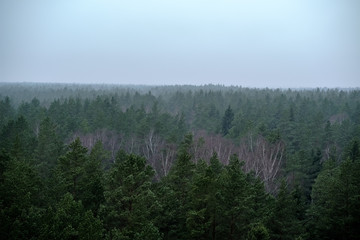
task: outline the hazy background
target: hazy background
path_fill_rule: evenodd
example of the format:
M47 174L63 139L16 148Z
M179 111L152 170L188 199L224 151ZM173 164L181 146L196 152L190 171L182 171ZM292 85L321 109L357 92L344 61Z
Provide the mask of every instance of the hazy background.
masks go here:
M360 87L360 0L183 0L61 0L57 1L11 0L0 0L0 82L59 82L141 84L213 84L236 85L251 87Z

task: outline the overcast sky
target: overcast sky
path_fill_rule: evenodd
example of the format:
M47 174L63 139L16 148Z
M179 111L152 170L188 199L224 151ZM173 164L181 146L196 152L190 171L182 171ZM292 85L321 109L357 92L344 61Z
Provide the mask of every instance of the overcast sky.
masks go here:
M360 0L127 0L61 0L57 1L43 0L0 0L0 82L66 82L170 85L171 84L209 84L239 85L248 87L360 87Z

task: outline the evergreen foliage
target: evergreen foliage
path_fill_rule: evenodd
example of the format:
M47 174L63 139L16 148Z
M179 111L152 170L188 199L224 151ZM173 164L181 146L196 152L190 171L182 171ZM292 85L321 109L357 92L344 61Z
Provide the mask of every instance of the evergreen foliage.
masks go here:
M227 135L228 134L231 127L232 127L232 123L234 118L234 114L230 106L231 105L229 105L225 112L225 113L222 120L222 133L223 135Z
M192 86L142 87L55 85L21 85L0 83L0 236L4 239L133 239L242 239L246 240L265 239L358 239L360 222L360 146L358 137L360 132L360 90L321 89L301 90L228 88L221 86ZM273 188L268 189L269 177Z

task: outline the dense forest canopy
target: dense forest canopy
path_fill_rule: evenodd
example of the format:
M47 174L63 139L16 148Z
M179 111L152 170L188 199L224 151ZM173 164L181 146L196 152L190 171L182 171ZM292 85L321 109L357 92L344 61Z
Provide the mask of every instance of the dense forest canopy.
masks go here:
M0 203L1 235L8 239L239 239L356 239L359 235L360 213L360 89L256 89L215 85L195 86L161 86L60 84L0 83Z

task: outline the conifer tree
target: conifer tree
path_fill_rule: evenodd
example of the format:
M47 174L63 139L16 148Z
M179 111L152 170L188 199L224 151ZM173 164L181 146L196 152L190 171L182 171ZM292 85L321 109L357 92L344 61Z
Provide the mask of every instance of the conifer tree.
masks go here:
M56 127L49 117L47 117L41 122L38 137L38 142L37 146L35 150L35 154L36 162L41 173L44 177L48 177L51 169L55 167L57 161L62 151L63 146L58 136L55 131Z
M232 122L234 118L234 114L232 109L231 109L230 105L229 105L225 112L225 113L222 119L222 133L224 136L228 134L230 129L232 126Z
M293 239L301 234L301 229L299 229L299 221L296 217L296 203L292 194L288 191L285 180L283 180L280 187L278 195L277 195L273 210L273 214L270 220L271 222L270 227L271 225L271 235L272 235L271 239L285 240L289 240Z
M161 203L165 208L163 219L167 219L169 222L169 227L161 226L165 229L165 235L168 239L185 238L189 237L186 226L186 214L190 208L189 208L191 185L194 173L195 166L191 159L190 149L193 143L192 134L186 134L179 148L176 161L169 174L165 179L160 191L161 192L167 191L166 198L161 198L159 199ZM173 209L166 209L170 202ZM162 225L167 224L166 222L162 221Z
M20 159L21 160L9 158L6 164L5 171L1 174L0 195L0 230L1 236L5 239L29 239L38 236L40 230L39 226L41 222L41 208L44 204L43 192L43 184L35 168L24 160Z
M160 234L155 224L154 213L158 211L158 205L155 194L150 188L151 181L154 175L154 171L151 167L146 165L145 159L141 157L132 154L128 155L121 150L117 156L115 164L110 170L107 181L105 194L105 203L101 210L101 215L103 216L105 227L109 233L109 237L115 239L160 239Z
M103 235L103 227L100 219L93 216L93 214L90 210L88 211L85 210L80 201L76 201L70 193L66 193L63 197L54 207L50 207L44 215L44 221L39 239L53 239L58 240L69 239L76 239L91 240L102 239Z
M88 159L87 152L87 148L83 147L81 143L79 138L76 138L69 146L69 151L65 155L60 157L59 160L57 172L59 176L62 181L59 187L62 187L64 193L67 192L71 193L76 200L80 199L81 191L81 187L79 183L82 181L85 175L85 171L84 167Z
M189 209L186 214L186 221L187 231L189 235L189 239L208 239L211 221L208 215L208 201L210 196L208 191L210 187L211 183L211 179L207 175L207 165L205 161L201 160L197 163L189 193Z
M242 169L243 163L239 161L238 157L236 155L232 155L229 162L229 165L225 167L220 179L220 187L221 191L219 195L219 200L220 202L218 206L219 210L222 214L219 220L220 222L218 227L219 233L219 238L236 239L241 239L241 236L246 236L248 226L247 222L249 215L249 210L248 206L250 198L248 198L249 190L249 185L246 179L246 176Z
M360 233L359 227L360 221L360 203L359 199L360 193L360 159L355 153L360 151L354 149L354 140L349 145L351 150L348 158L337 167L333 158L327 161L324 168L319 175L314 185L312 193L312 204L308 215L310 220L308 228L312 230L310 237L326 239L326 238L343 239L357 239ZM352 155L354 161L350 158Z
M80 192L79 197L82 201L82 203L87 210L91 210L95 215L99 211L100 204L104 202L104 183L103 170L101 164L103 160L109 157L109 154L104 149L102 144L99 140L93 147L87 160L84 164L84 176L80 179L79 184Z

